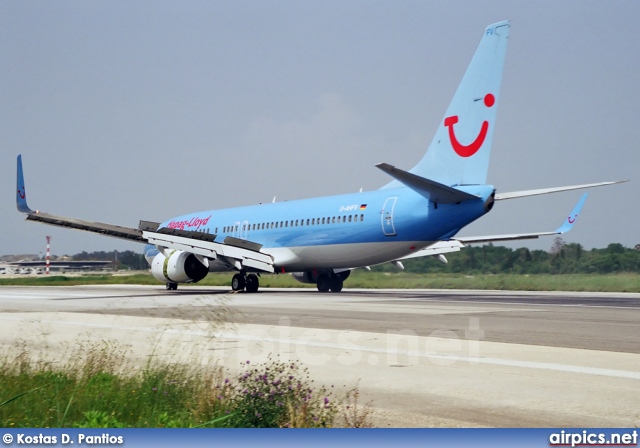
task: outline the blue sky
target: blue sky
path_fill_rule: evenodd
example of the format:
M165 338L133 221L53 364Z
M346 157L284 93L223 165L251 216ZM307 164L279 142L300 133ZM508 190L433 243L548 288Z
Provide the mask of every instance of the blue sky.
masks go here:
M159 221L188 212L282 200L377 189L390 179L373 165L383 161L408 170L425 152L486 25L503 19L512 21L488 181L502 192L609 180L632 179L628 184L592 190L576 228L564 238L591 248L618 242L630 247L640 242L636 229L640 214L634 203L640 192L636 171L639 165L640 71L640 3L631 1L464 2L460 1L352 1L272 1L0 2L0 135L0 227L0 254L44 252L45 235L52 235L52 253L62 255L81 251L143 249L132 243L23 221L15 206L15 157L23 153L30 206L51 213L135 227L140 219ZM555 229L580 197L580 191L498 203L491 213L461 232L465 236ZM554 242L549 238L515 245L546 249Z

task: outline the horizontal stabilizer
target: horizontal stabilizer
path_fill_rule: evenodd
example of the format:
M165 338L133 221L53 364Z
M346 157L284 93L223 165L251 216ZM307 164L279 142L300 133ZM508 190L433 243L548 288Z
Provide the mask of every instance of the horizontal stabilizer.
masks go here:
M495 197L495 201L510 199L540 195L553 193L567 191L589 188L603 186L618 184L626 182L628 180L623 180L621 181L612 181L578 185L540 189L528 190L513 192L501 193L497 193Z
M475 199L479 199L479 197L448 186L419 176L400 169L386 163L380 163L375 166L434 203L445 204L458 203L469 200Z

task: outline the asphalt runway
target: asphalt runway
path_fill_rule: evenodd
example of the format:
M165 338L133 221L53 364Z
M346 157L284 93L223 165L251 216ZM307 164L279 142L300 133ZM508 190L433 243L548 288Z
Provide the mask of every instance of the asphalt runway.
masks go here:
M317 384L351 387L359 382L363 401L373 401L375 426L496 426L523 427L640 426L640 307L639 294L545 293L419 290L345 290L339 294L321 294L313 290L262 289L258 294L235 294L225 288L185 287L169 292L158 286L112 286L66 287L0 287L0 342L8 351L26 347L51 362L60 362L79 340L112 340L131 349L142 363L152 354L160 361L224 365L234 373L244 361L258 362L274 356L295 360L308 367Z

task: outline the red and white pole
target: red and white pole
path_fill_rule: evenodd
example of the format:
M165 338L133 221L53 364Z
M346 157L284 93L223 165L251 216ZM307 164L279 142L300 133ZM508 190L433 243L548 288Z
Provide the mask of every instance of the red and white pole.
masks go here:
M49 275L50 269L50 246L51 236L46 236L47 243L46 254L46 275Z

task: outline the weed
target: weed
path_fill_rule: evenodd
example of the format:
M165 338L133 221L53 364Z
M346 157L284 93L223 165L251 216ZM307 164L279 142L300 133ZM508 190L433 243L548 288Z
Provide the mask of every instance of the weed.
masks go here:
M244 369L235 377L229 378L221 368L196 367L186 364L164 364L148 362L144 368L139 369L130 364L127 352L112 343L103 342L96 344L81 344L71 362L54 367L50 364L32 361L24 350L14 358L7 357L0 361L0 427L58 427L65 426L81 428L132 427L330 427L335 425L339 411L345 408L343 401L324 387L316 387L310 379L308 370L293 362L270 361L257 365L246 363ZM364 427L367 413L343 418L346 424L356 427Z
M235 414L229 421L232 426L261 428L270 427L332 427L337 411L337 403L332 394L324 387L314 388L307 368L301 369L297 363L272 361L252 367L248 361L244 366L244 371L233 381L226 380L220 388L221 398L226 396L231 398Z

